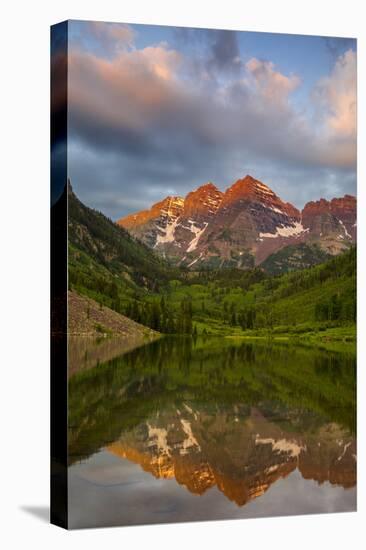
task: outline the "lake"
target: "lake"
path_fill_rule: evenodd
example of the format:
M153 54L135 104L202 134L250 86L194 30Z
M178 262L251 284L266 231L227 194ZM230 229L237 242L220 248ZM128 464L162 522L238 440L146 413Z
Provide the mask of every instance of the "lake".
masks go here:
M356 507L356 364L355 351L351 346L335 351L311 347L217 338L165 337L126 353L123 342L119 347L118 339L103 339L91 342L77 336L70 344L72 371L69 380L69 527L74 528L242 518L299 514L355 511Z

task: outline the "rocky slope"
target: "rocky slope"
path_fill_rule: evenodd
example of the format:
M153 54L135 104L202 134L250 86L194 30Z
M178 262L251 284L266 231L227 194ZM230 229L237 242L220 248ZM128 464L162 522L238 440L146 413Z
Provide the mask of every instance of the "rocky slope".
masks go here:
M172 261L193 269L229 267L247 268L260 264L272 254L290 245L294 246L304 242L317 246L326 254L337 254L347 249L356 239L356 198L349 195L329 201L324 199L306 204L302 212L289 203L285 202L263 183L248 175L237 181L222 194L211 181L190 193L185 197L168 197L147 210L120 219L117 223L147 245Z
M96 301L88 297L79 295L76 291L68 291L68 377L80 371L92 368L117 356L153 341L160 337L160 333L133 321L128 318L105 306L101 307Z
M88 297L79 295L76 291L68 291L68 336L89 336L116 335L131 340L140 339L147 342L158 337L159 333L132 320L107 307L99 305L96 301Z

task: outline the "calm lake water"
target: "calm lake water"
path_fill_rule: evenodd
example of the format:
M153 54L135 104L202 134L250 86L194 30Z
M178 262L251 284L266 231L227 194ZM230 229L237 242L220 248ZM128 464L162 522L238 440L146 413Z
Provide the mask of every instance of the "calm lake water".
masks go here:
M356 507L356 469L355 380L356 364L354 350L330 351L313 348L237 341L223 338L163 338L125 354L116 341L86 342L81 338L71 344L73 372L69 379L69 528L257 517L313 513L354 511Z

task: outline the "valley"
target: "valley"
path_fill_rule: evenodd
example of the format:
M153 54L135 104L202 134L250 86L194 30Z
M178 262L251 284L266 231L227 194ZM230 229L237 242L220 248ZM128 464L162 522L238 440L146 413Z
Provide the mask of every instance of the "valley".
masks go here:
M339 255L330 254L312 242L290 245L267 257L263 265L242 269L232 267L195 270L175 265L139 239L132 237L129 231L81 203L69 186L69 285L71 290L144 326L164 334L212 335L243 337L286 339L299 339L310 342L326 343L332 341L355 342L356 296L356 248L350 240ZM349 228L354 218L345 218Z

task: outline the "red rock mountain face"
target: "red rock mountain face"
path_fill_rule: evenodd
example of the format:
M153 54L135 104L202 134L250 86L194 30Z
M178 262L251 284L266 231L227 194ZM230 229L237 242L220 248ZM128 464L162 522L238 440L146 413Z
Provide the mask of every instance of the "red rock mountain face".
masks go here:
M223 193L210 181L184 197L170 196L152 206L150 210L141 211L121 219L117 222L146 244L174 262L193 269L229 267L249 268L260 264L271 254L287 246L305 242L317 245L329 254L338 254L347 248L356 241L356 198L349 195L329 201L324 199L306 204L302 212L289 203L283 201L265 184L248 175L237 181Z
M193 218L197 220L201 219L206 222L208 219L212 219L215 215L222 202L223 193L217 189L213 183L209 182L203 185L196 190L189 193L184 200L184 214L186 218Z
M313 201L306 204L302 213L302 220L304 227L309 229L310 235L315 238L318 236L322 242L323 246L327 248L330 252L335 254L343 249L343 243L352 242L356 242L356 221L357 207L356 198L346 194L343 198L336 198L330 201L324 199L314 202Z

